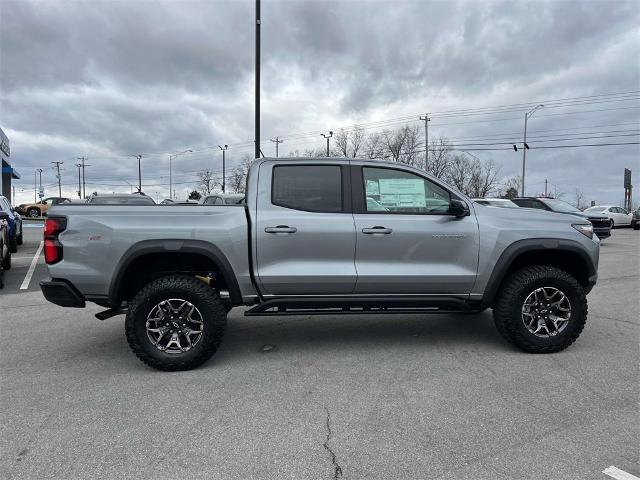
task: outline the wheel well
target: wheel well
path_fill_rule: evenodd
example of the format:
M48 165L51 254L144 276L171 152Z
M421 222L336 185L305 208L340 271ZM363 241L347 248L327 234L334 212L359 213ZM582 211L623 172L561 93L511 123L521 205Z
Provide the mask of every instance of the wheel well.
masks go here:
M129 300L134 297L136 293L148 283L163 276L180 273L181 274L206 276L211 274L214 279L214 284L218 290L228 290L229 286L225 280L220 267L208 256L196 253L176 252L158 252L141 255L130 262L120 277L121 281L115 293L116 303Z
M41 208L38 206L29 206L28 208L27 206L26 212L28 212L30 210L39 210L37 211L42 212Z
M584 258L579 254L570 250L564 250L536 250L524 252L517 256L511 264L504 275L503 280L515 271L527 266L534 265L547 265L556 267L565 271L574 277L579 283L585 287L589 286L589 272L587 264Z

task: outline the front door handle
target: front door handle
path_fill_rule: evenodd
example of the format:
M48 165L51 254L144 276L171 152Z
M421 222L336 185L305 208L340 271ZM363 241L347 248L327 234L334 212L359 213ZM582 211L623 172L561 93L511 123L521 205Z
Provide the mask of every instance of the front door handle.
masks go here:
M375 227L368 228L364 228L362 229L362 233L367 234L391 234L393 230L391 228L387 228L382 226L373 226Z
M277 225L279 226L271 227L266 227L265 230L266 233L296 233L297 231L298 230L294 227L290 227L285 225Z

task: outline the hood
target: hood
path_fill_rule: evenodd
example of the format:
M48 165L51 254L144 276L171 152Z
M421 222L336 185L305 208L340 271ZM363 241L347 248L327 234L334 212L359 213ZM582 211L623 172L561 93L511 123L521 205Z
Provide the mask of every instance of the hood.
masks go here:
M511 208L495 207L474 203L473 205L477 215L489 215L493 217L497 217L513 225L528 224L531 222L544 222L552 224L562 224L566 225L579 224L585 224L589 223L588 218L594 216L586 215L582 212L575 212L578 214L561 213L539 209L522 207L520 208Z

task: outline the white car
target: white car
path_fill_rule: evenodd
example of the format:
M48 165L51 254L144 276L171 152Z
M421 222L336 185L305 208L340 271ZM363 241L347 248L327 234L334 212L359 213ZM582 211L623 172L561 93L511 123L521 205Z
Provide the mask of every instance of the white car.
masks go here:
M632 214L623 208L616 206L592 206L594 207L587 208L584 212L594 212L601 213L607 216L611 221L612 227L617 226L630 226L632 219Z
M484 205L500 207L507 208L521 208L509 199L495 198L476 198L472 201Z

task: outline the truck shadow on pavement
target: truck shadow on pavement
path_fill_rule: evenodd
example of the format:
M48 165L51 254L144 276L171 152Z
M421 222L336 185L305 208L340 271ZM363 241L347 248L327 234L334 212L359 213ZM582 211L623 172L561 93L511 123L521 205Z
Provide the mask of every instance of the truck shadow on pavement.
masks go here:
M365 358L373 358L381 351L395 355L412 355L433 352L437 353L468 352L492 354L514 351L499 335L495 329L490 311L474 314L392 315L340 315L306 317L302 316L278 317L243 317L241 309L230 313L226 335L218 352L198 370L232 368L237 364L260 363L273 360L286 361L288 355L293 362L305 356L315 357L356 355ZM129 370L133 367L145 371L152 371L134 357L127 345L123 330L124 322L113 319L98 325L91 336L64 349L65 354L56 363L78 362L99 365L114 373L122 369Z

